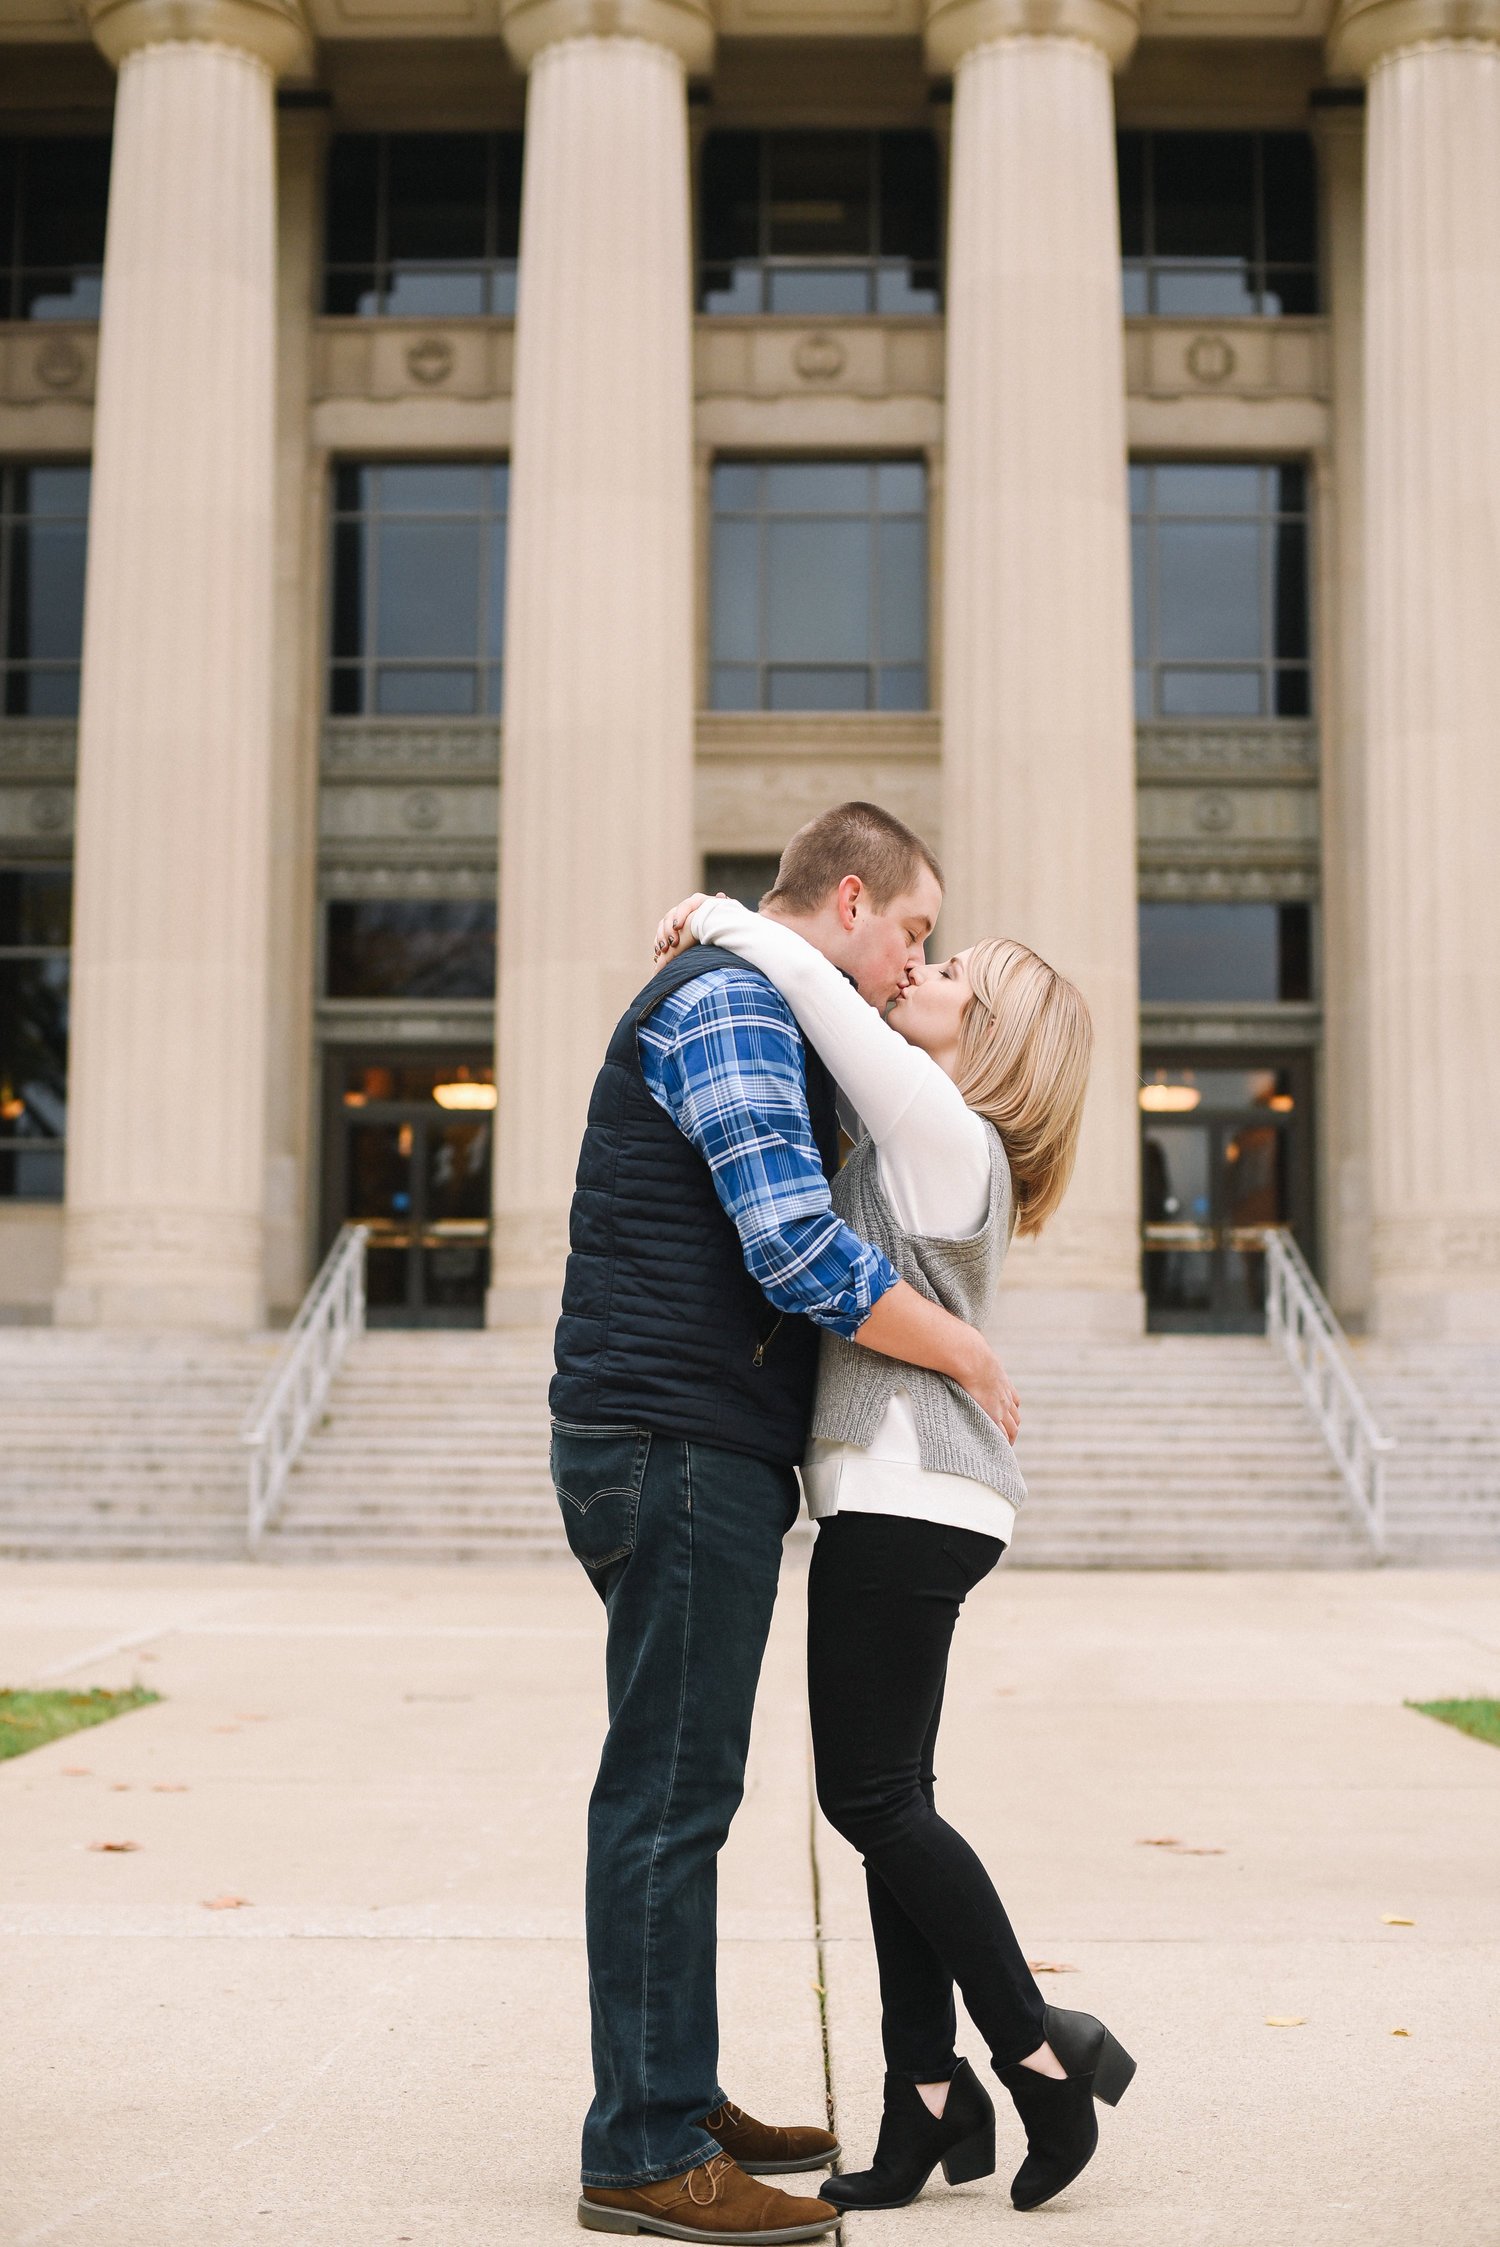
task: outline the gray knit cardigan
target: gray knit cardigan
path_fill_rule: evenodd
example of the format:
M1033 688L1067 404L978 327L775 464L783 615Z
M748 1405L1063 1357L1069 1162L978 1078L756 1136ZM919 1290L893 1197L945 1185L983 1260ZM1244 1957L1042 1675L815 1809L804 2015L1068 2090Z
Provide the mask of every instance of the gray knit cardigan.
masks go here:
M904 1388L910 1396L922 1467L974 1479L994 1489L1018 1509L1025 1502L1025 1485L1008 1438L972 1398L951 1379L860 1347L824 1329L812 1433L817 1438L865 1447L873 1440L893 1393ZM859 1142L833 1184L833 1206L852 1231L882 1249L901 1277L922 1294L973 1325L985 1327L1016 1218L1009 1165L998 1133L990 1125L990 1180L988 1205L981 1229L966 1237L944 1238L908 1233L898 1224L880 1181L876 1144L867 1136Z

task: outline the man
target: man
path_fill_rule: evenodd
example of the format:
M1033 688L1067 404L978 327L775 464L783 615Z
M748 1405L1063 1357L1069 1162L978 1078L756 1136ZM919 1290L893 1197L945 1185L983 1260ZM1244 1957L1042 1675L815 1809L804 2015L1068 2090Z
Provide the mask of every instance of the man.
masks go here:
M727 954L702 946L668 962L624 1013L594 1088L577 1177L552 1397L552 1471L570 1543L606 1603L609 1728L590 1805L587 1924L595 2094L583 2131L581 2224L695 2241L786 2242L818 2238L838 2220L833 2206L758 2183L755 2175L826 2167L839 2149L827 2130L762 2126L731 2105L717 2079L716 1860L741 1796L754 1698L814 1395L819 1327L952 1376L1014 1434L1014 1398L984 1338L901 1281L885 1257L842 1225L830 1205L838 1142L834 1087L770 981ZM876 806L852 802L818 817L792 838L763 909L793 925L883 1009L921 961L943 894L937 861L911 831Z

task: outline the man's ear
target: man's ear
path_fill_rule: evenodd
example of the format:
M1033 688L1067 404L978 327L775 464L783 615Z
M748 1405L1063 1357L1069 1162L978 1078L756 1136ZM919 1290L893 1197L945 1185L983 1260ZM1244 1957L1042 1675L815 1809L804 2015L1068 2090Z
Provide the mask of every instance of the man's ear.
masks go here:
M847 933L856 925L858 908L863 900L863 884L859 877L850 875L841 880L836 893L836 909L841 928Z

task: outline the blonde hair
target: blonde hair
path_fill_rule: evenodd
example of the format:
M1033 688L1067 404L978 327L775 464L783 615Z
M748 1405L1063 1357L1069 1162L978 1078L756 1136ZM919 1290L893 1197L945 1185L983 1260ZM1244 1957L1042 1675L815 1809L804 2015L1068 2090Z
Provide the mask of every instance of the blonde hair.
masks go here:
M1019 1234L1037 1235L1062 1201L1074 1167L1093 1046L1093 1026L1081 992L1026 946L1013 939L987 939L973 945L965 966L972 994L962 1020L954 1076L966 1103L996 1127L1011 1165Z

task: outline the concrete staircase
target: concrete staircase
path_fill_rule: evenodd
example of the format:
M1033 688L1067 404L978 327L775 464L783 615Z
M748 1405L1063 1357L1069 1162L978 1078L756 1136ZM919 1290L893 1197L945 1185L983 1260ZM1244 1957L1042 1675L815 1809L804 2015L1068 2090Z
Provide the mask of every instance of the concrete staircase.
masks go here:
M1398 1442L1389 1470L1387 1504L1389 1552L1392 1561L1436 1565L1494 1564L1500 1560L1500 1343L1397 1343L1368 1340L1351 1345L1360 1381L1381 1426Z
M1282 1357L1258 1337L1155 1337L1123 1344L1011 1343L1006 1357L1024 1400L1020 1454L1031 1492L1015 1547L1014 1565L1090 1567L1305 1567L1365 1565L1369 1548ZM109 1337L35 1329L0 1330L0 1556L235 1558L243 1554L246 1492L238 1425L280 1338ZM454 1561L567 1555L546 1469L549 1338L539 1334L375 1331L355 1342L289 1486L281 1519L262 1542L264 1560ZM1401 1442L1390 1472L1391 1558L1412 1563L1500 1564L1500 1348L1359 1343L1356 1361L1379 1420Z
M1123 1345L1053 1345L1008 1353L1026 1413L1020 1456L1033 1492L1016 1545L1016 1563L1031 1566L1236 1567L1361 1565L1369 1552L1283 1360L1258 1338L1157 1338ZM566 1552L546 1472L546 1340L532 1336L387 1334L369 1334L354 1346L335 1386L328 1415L292 1476L280 1524L263 1541L266 1558L378 1557L448 1560Z
M1023 1404L1018 1456L1029 1487L1014 1546L1013 1565L1086 1568L1300 1568L1361 1566L1370 1561L1370 1548L1284 1357L1261 1337L1153 1337L1117 1344L1013 1344L1004 1355Z
M34 1328L0 1329L0 1557L90 1557L234 1558L243 1554L247 1503L245 1457L238 1438L241 1419L279 1344L279 1337L118 1336Z
M557 1505L548 1476L547 1386L551 1371L551 1333L415 1332L369 1331L352 1345L333 1387L323 1424L310 1439L290 1479L279 1522L262 1539L261 1556L269 1560L371 1559L456 1561L566 1555Z

